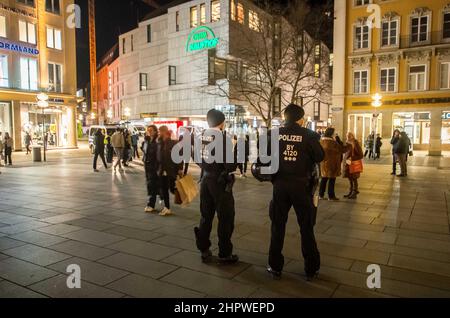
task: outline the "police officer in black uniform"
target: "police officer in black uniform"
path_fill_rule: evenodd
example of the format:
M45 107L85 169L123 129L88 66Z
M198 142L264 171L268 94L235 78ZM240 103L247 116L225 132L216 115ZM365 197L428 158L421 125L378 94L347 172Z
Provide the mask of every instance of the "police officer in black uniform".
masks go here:
M224 131L225 117L223 113L214 109L208 112L207 119L210 128L209 131L214 130L223 136L224 151L223 152L224 158L220 158L220 162L209 163L205 162L208 155L214 156L215 153L208 154L205 150L206 146L215 140L205 131L202 136L202 162L200 166L202 170L202 176L200 194L200 202L201 218L199 227L195 227L196 244L201 253L202 261L207 263L212 261L210 234L215 213L217 212L218 220L219 256L219 262L225 264L233 264L239 261L239 257L233 254L233 247L231 239L234 230L235 204L232 189L235 179L234 173L237 168L236 160L232 163L226 163L226 152L234 149L227 149L226 144L227 136Z
M321 137L316 133L303 127L305 111L299 106L292 104L285 109L285 126L279 129L280 136L279 145L279 170L273 178L273 197L270 207L270 217L272 222L268 272L276 279L280 279L284 265L284 257L282 253L289 210L294 207L301 232L301 240L302 252L305 262L305 271L308 281L316 276L320 268L320 256L317 246L314 233L315 217L315 208L311 191L311 179L316 165L324 160L324 152L319 142Z

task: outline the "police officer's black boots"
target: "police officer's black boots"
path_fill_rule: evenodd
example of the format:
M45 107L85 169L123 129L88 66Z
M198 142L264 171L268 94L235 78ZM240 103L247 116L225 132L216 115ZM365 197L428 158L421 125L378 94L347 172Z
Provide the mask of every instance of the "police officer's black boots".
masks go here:
M219 257L219 263L225 265L230 265L235 264L239 262L239 257L236 255L231 255L231 256L223 258L221 257Z
M313 281L316 277L317 279L319 275L319 272L317 272L313 274L308 274L307 272L306 276L306 280L309 282Z
M271 275L274 280L281 280L282 272L276 271L271 268L273 267L268 266L267 268L267 272Z

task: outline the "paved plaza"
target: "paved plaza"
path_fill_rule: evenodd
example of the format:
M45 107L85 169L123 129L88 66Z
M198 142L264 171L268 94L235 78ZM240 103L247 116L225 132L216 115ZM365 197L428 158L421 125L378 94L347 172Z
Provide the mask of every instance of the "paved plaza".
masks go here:
M135 165L123 173L93 172L86 150L72 150L61 154L49 153L49 164L33 164L22 154L16 155L17 167L1 168L0 185L0 297L172 297L176 298L219 297L263 298L268 297L338 297L450 297L450 158L417 157L412 159L408 179L401 179L390 176L389 158L366 165L361 181L361 193L357 201L321 202L316 230L323 266L318 280L307 283L302 275L303 266L299 242L299 231L295 216L291 212L285 245L286 267L282 281L274 281L265 272L270 234L268 207L271 195L271 185L259 183L252 178L238 179L235 187L236 209L235 250L242 260L238 265L225 267L217 264L202 264L194 242L193 229L199 218L198 199L187 208L173 207L175 215L166 218L145 214L146 192L142 165ZM371 264L381 265L382 288L374 292L367 288L367 267ZM81 267L82 289L68 289L66 268L74 263ZM347 181L338 179L337 190L339 197L347 193ZM217 253L217 235L213 232L214 253ZM191 171L198 177L198 168Z

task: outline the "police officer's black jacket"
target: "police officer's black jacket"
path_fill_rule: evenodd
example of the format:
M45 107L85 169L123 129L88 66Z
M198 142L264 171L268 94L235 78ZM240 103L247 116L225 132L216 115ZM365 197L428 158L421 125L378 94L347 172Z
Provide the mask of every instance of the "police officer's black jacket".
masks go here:
M97 153L104 153L105 144L104 141L105 137L101 131L99 130L95 135L94 141L95 151Z
M157 158L158 150L158 143L156 139L151 139L150 137L146 136L142 148L144 154L143 157L143 161L145 164L146 168L156 172L158 168L158 162Z
M210 144L214 141L214 136L205 136L205 132L209 132L207 130L202 134L201 139L202 144L201 147L201 153L202 161L199 165L202 170L202 176L212 176L219 177L236 171L237 167L237 160L236 155L233 151L233 146L229 149L227 149L226 142L228 137L231 142L231 139L227 136L226 132L220 132L223 137L223 157L220 162L209 163L205 162L206 157L209 156L206 152L206 146ZM233 158L232 162L226 162L227 155L227 151L231 151L233 154ZM214 156L215 154L213 151L210 155Z
M320 144L320 135L311 130L304 128L297 124L292 124L279 129L279 170L275 177L302 178L311 178L316 165L324 160L325 154Z

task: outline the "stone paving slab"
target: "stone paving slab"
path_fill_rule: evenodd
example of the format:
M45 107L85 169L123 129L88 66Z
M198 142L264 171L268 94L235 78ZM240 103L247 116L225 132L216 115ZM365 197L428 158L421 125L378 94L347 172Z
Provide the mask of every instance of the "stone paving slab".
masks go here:
M401 180L391 176L388 159L375 163L369 162L360 180L361 193L357 201L342 200L338 202L321 201L315 230L323 266L319 279L309 284L303 277L303 258L301 253L299 228L294 213L290 213L285 242L285 272L281 281L273 281L265 271L270 238L270 220L267 212L272 186L260 183L251 178L237 180L235 188L237 213L233 244L242 261L235 266L226 267L215 264L203 264L196 249L193 228L199 221L199 198L186 208L173 206L174 216L167 218L145 214L146 190L142 166L127 169L123 174L102 173L97 175L91 171L91 158L81 156L52 162L46 166L25 165L6 170L0 179L0 284L0 297L11 295L61 297L253 297L450 297L450 233L449 229L450 207L450 171L438 170L429 163L450 165L450 161L411 160L410 177ZM70 263L81 264L84 292L67 291L65 270ZM382 289L377 291L369 290L366 285L368 264L380 264L382 271ZM348 192L348 181L338 178L336 190L339 197ZM211 235L213 253L217 255L217 217ZM192 167L193 176L198 177L198 168Z
M125 295L116 291L98 286L84 281L81 282L81 289L71 289L67 288L67 276L63 275L58 275L58 276L51 278L33 285L29 286L30 289L45 295L49 297L56 298L121 298Z
M0 281L0 298L8 298L6 299L18 298L22 299L25 298L29 299L34 298L46 298L45 296L18 285L11 283L7 281Z

